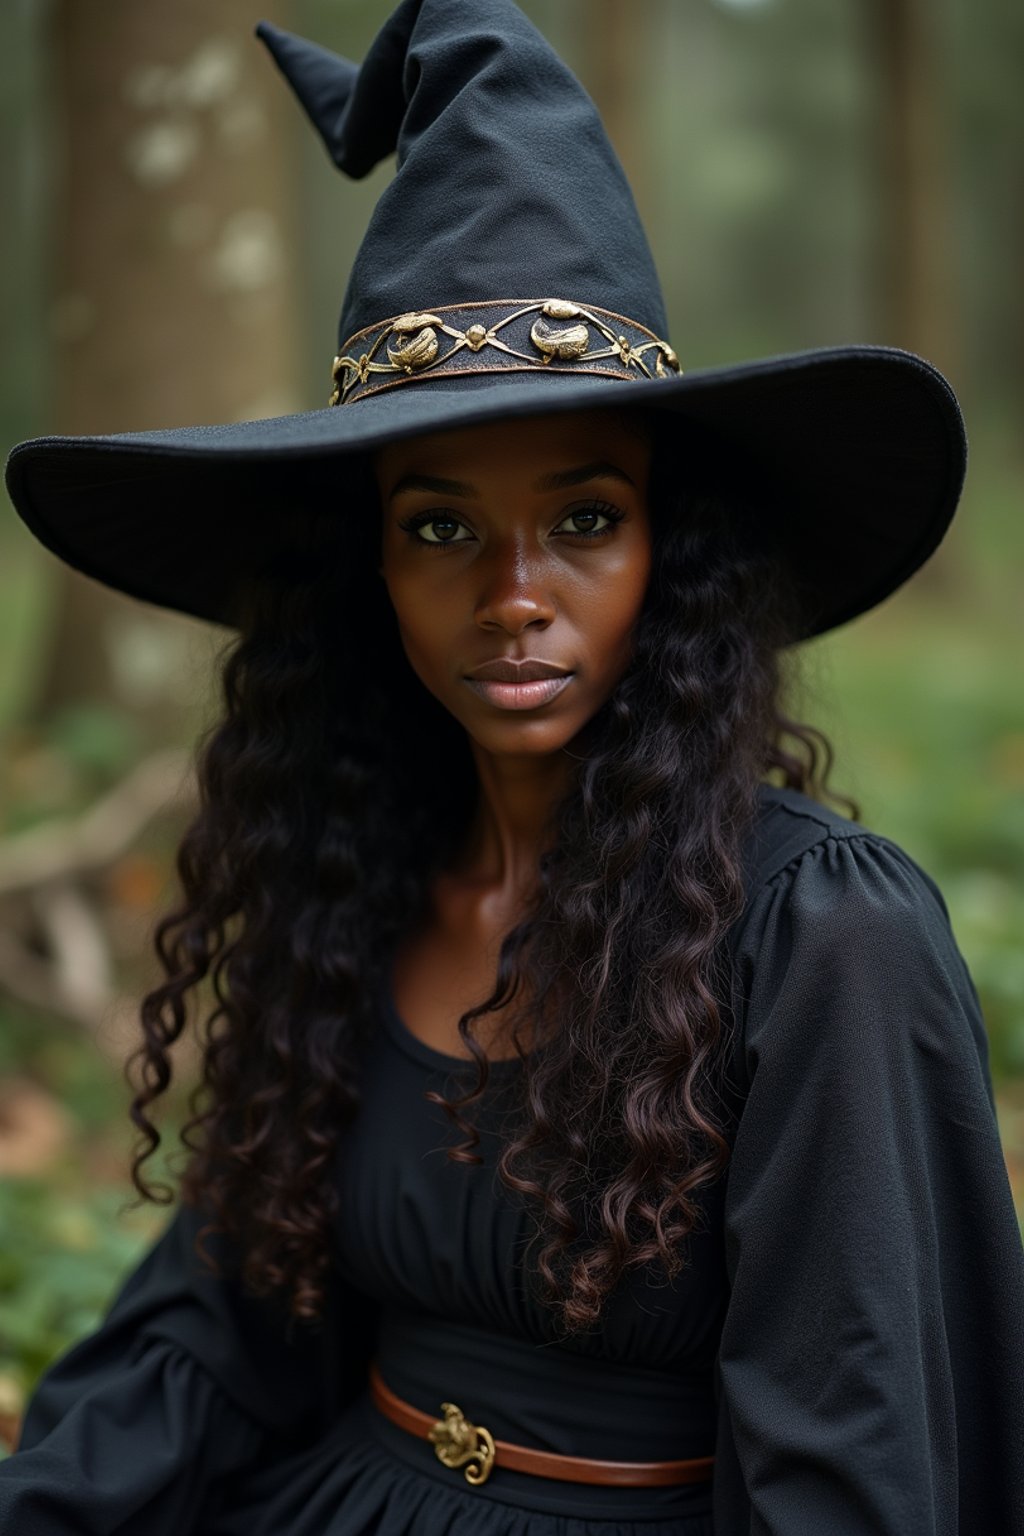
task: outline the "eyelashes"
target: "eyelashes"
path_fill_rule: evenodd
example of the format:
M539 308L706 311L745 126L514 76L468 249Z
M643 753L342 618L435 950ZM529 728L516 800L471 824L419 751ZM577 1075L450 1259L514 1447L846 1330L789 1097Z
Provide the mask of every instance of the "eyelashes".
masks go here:
M435 525L466 527L461 519L448 509L420 512L401 522L397 525L416 543L437 549L471 543L473 538L426 538L421 535L420 530ZM592 502L569 509L557 527L572 519L603 518L606 526L586 529L572 528L558 536L588 541L607 537L624 518L626 514L609 503Z
M609 534L614 530L615 526L623 521L625 514L610 504L593 503L583 507L572 509L562 521L580 517L603 517L606 523L604 527L584 530L572 529L568 532L570 537L596 538Z
M444 539L427 539L419 536L419 529L436 524L449 524L461 527L459 520L452 515L441 512L427 512L417 514L404 521L400 521L398 526L417 543L443 547L448 544L468 542L466 540Z

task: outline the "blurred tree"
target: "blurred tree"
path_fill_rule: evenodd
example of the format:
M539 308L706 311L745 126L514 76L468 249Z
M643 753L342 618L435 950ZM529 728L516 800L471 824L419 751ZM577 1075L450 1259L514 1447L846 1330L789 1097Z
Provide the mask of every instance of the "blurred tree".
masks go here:
M941 12L924 0L872 0L861 9L868 38L868 64L876 91L878 131L876 145L879 203L876 305L881 332L892 340L933 360L951 377L959 373L952 263L954 227L950 198L946 136L951 107L940 75L941 37L946 35Z
M579 69L581 78L594 100L640 207L645 204L648 162L643 121L637 109L641 96L643 67L649 55L651 31L662 20L651 6L636 6L631 0L586 0L578 24Z
M57 0L50 14L59 164L54 197L55 259L51 308L53 430L76 435L258 417L294 410L298 349L287 233L291 227L289 161L278 118L290 108L269 60L252 35L254 12L247 0L223 0L215 9L199 0L150 7L132 0ZM110 699L135 710L160 738L172 735L181 710L179 658L189 623L147 608L61 569L49 644L33 706L36 721L69 703ZM269 8L288 26L287 2Z
M1019 279L1024 252L1024 36L1024 7L1016 0L946 0L952 86L955 96L956 195L958 207L957 248L971 399L993 419L1009 426L1008 442L1019 466L1024 460L1024 436L1018 427L1024 411L1024 288Z

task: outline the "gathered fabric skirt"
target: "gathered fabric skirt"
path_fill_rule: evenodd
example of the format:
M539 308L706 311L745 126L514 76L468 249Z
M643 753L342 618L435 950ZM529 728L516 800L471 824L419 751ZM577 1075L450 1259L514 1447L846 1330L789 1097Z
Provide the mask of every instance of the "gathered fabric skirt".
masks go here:
M481 1487L467 1485L462 1471L445 1468L437 1459L431 1444L395 1426L373 1406L367 1390L350 1406L330 1434L285 1464L277 1458L264 1471L257 1466L221 1491L219 1510L211 1504L206 1528L196 1536L291 1536L294 1532L320 1536L713 1536L710 1482L676 1487L622 1488L578 1484L495 1468Z

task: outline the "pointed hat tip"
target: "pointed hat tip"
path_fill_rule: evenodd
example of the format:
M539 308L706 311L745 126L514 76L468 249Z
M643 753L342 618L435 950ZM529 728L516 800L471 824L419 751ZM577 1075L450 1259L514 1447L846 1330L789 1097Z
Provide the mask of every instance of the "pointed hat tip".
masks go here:
M261 19L254 28L254 34L264 45L318 133L334 163L352 177L365 175L382 157L375 140L369 151L362 151L360 137L348 131L348 105L360 72L356 65L328 49ZM393 151L394 143L388 142L387 152Z
M253 35L269 46L281 36L281 30L265 19L260 19L253 28Z

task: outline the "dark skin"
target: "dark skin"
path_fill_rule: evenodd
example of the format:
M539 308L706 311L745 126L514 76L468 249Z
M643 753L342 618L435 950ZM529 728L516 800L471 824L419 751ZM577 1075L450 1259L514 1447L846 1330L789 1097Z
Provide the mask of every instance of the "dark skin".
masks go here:
M651 454L650 437L634 419L617 412L596 410L530 420L499 422L424 436L379 449L374 464L382 511L381 566L407 657L420 680L467 731L479 778L479 795L465 847L431 890L431 917L399 948L394 977L394 1005L413 1033L448 1055L466 1056L457 1028L458 1015L491 993L502 937L520 918L534 885L552 808L566 791L576 760L585 754L586 727L626 670L650 572L651 540L648 500ZM466 680L473 669L495 658L538 659L572 673L556 695L529 707L502 707ZM482 1044L497 1058L501 1039L499 1016L487 1015L475 1027Z

